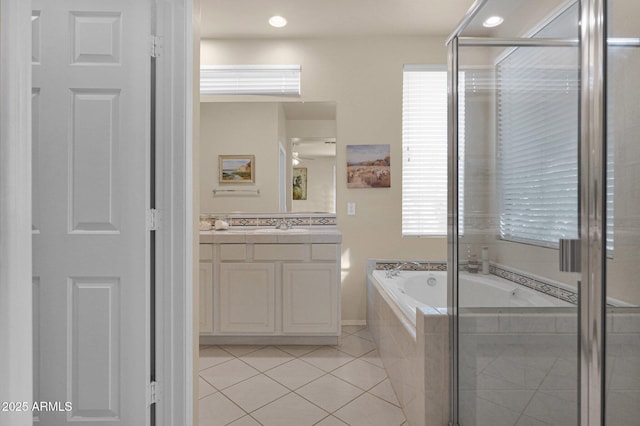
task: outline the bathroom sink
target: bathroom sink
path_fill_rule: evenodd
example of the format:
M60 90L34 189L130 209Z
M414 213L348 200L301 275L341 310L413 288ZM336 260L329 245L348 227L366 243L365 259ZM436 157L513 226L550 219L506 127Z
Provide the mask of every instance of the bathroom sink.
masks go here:
M306 229L297 228L287 229L267 228L265 229L259 229L254 231L255 234L304 234L310 232Z

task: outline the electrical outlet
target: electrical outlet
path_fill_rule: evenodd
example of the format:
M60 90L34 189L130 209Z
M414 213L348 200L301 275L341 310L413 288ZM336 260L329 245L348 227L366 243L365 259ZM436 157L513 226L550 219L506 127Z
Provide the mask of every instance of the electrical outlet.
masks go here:
M356 215L356 204L353 202L349 202L347 206L347 214L350 215Z

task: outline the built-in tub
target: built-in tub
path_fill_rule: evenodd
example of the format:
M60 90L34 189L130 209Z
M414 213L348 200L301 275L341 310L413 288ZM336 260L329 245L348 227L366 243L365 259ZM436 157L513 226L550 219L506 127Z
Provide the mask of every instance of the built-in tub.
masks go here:
M447 271L401 271L397 276L387 277L387 271L374 269L371 264L368 276L367 293L367 320L394 388L402 405L409 424L413 426L447 426L449 417L448 391L449 371L449 321L447 313ZM494 275L471 274L460 270L459 279L460 307L487 308L492 312L499 312L504 308L547 308L576 307L570 303Z
M461 271L459 275L459 295L461 307L566 307L574 305L557 298L536 291L508 280L492 275L473 274ZM397 276L387 277L387 271L381 270L374 270L371 277L380 284L407 317L415 326L416 318L416 307L447 308L447 271L401 271Z

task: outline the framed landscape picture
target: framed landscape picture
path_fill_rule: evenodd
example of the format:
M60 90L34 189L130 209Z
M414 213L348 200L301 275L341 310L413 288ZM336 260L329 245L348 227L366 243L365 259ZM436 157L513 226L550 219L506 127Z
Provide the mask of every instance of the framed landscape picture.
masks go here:
M390 170L390 144L381 144L379 145L347 145L347 188L389 188L391 183Z
M292 200L307 200L307 168L293 168L293 174L292 181L293 179L292 196Z
M255 160L254 155L219 155L219 183L255 183Z

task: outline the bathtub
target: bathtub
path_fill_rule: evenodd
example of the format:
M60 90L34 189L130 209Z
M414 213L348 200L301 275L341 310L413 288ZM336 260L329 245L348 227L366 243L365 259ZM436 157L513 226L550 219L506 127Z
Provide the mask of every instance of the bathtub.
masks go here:
M542 308L553 307L573 307L573 304L549 295L534 290L527 287L499 277L494 275L471 274L467 272L461 272L459 276L459 295L461 307L538 307Z
M396 277L387 278L385 270L378 270L370 265L367 281L367 320L392 385L404 410L409 424L413 426L447 426L449 418L449 317L447 313L447 271L401 271ZM472 274L461 271L459 277L460 308L481 308L484 322L479 322L474 313L459 325L465 330L469 328L475 332L479 324L499 325L499 312L508 311L509 322L501 325L511 331L524 332L536 332L549 323L551 327L567 326L575 316L575 305L493 275ZM546 312L548 307L553 307L554 314L544 317L540 317L540 310L527 308L543 308ZM558 315L567 307L571 307L570 312L560 322ZM523 308L518 318L514 321L513 308ZM569 326L567 332L573 332L573 326ZM523 329L513 329L519 326Z
M459 275L459 289L460 307L502 307L506 308L527 307L569 307L574 305L567 302L493 275L472 274L461 271ZM377 281L406 316L415 326L416 320L416 307L447 308L447 272L441 271L401 271L398 276L388 278L384 270L374 270L371 277Z

